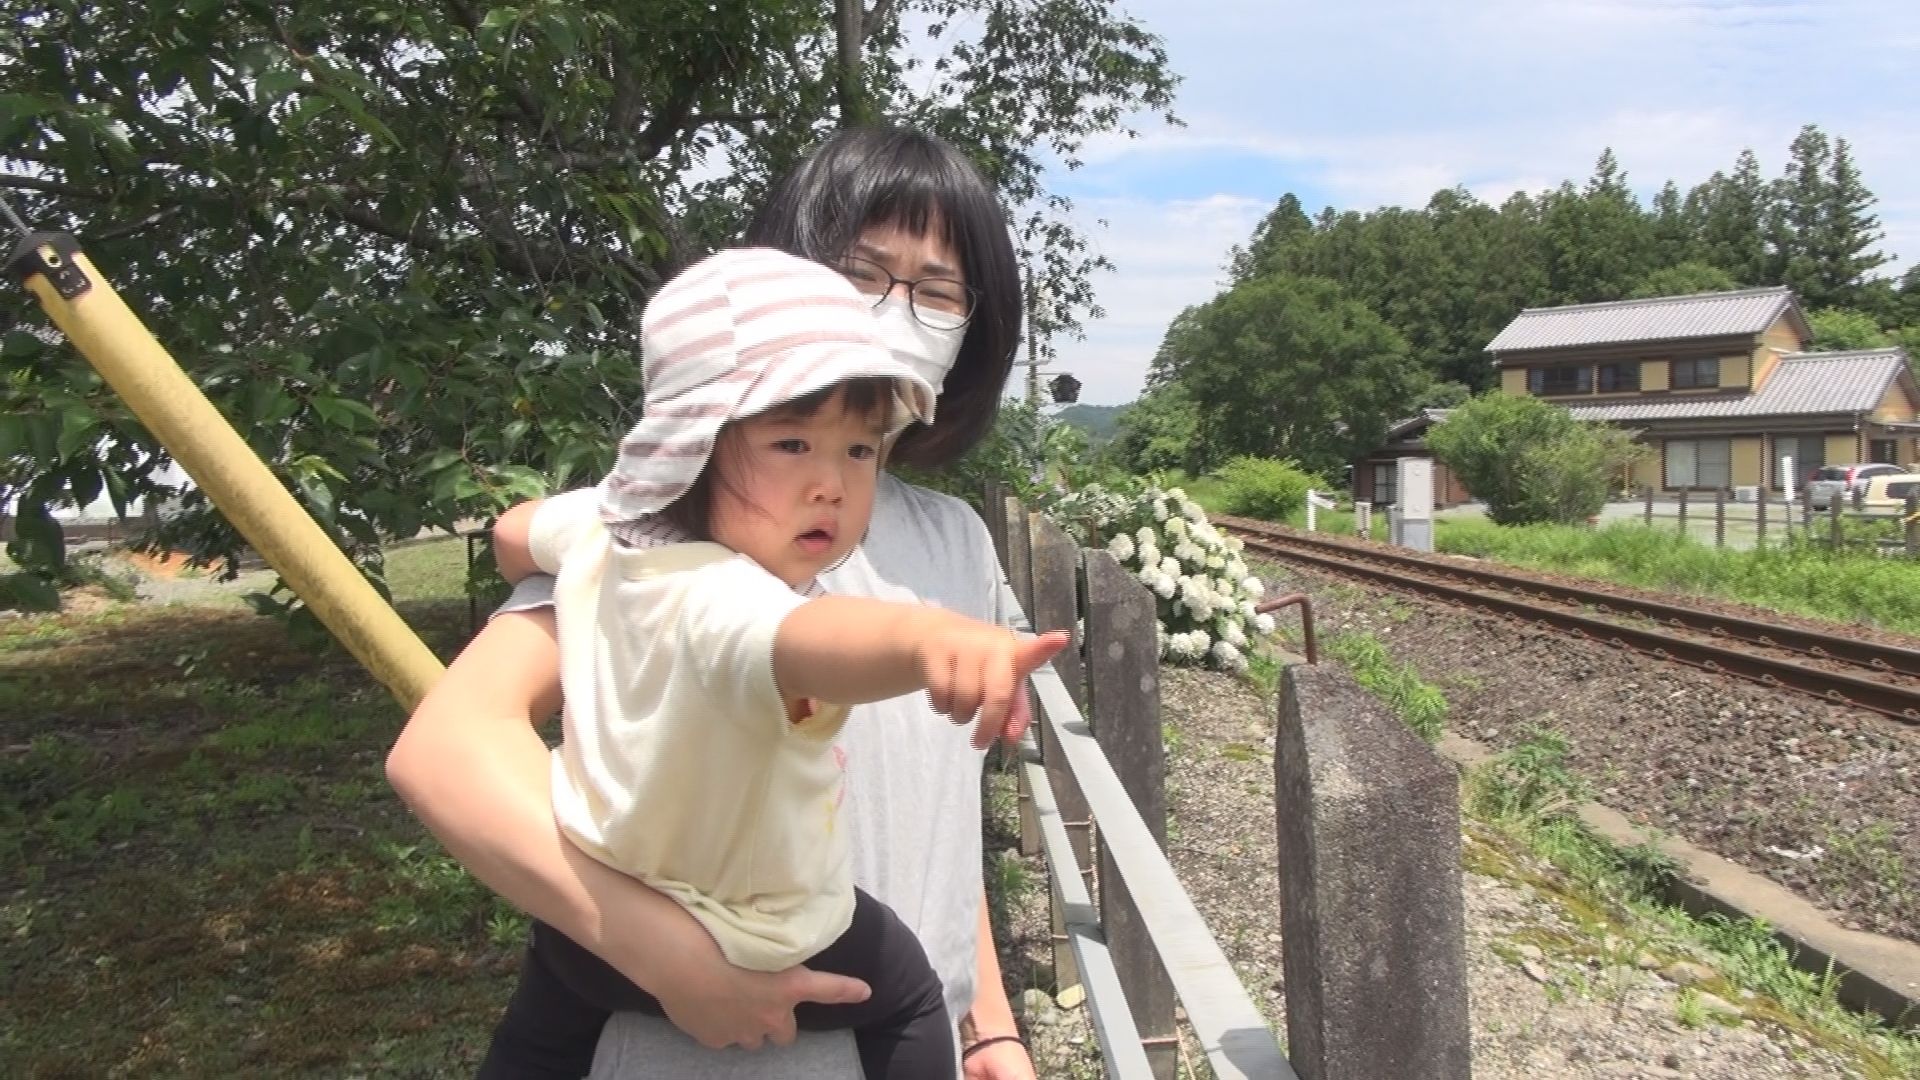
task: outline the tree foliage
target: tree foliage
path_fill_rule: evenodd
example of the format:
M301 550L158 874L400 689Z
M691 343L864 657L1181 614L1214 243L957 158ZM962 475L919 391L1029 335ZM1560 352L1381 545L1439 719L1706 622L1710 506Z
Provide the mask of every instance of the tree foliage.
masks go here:
M1028 268L1048 285L1040 331L1069 335L1092 306L1088 274L1100 265L1042 180L1049 159L1072 163L1084 139L1168 109L1173 81L1158 39L1099 0L880 0L870 9L792 0L489 3L389 0L144 4L0 1L0 178L31 222L74 232L148 325L320 520L350 548L491 512L548 484L575 484L600 472L638 397L637 327L647 296L675 270L734 237L771 182L837 123L872 116L918 124L966 146L1005 194ZM29 520L58 503L142 494L165 454L66 347L51 344L25 304L0 309L0 453ZM204 511L178 522L173 538L207 559L235 551L236 537Z
M1276 274L1248 280L1176 319L1156 357L1152 380L1178 384L1193 403L1197 419L1194 472L1239 455L1292 459L1311 471L1335 471L1358 450L1375 445L1395 418L1405 414L1428 381L1409 360L1405 340L1363 303L1346 295L1337 284L1324 278Z
M1494 392L1466 403L1428 431L1427 442L1436 459L1446 465L1486 505L1489 518L1502 525L1546 522L1574 525L1599 512L1620 475L1645 451L1633 442L1633 433L1605 425L1575 420L1566 409L1533 397Z

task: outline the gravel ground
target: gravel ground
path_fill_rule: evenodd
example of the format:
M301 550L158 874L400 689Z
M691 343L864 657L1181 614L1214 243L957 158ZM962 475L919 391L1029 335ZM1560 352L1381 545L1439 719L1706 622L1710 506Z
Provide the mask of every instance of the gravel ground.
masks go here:
M1682 984L1709 974L1681 954L1648 941L1590 941L1596 931L1580 926L1554 895L1522 882L1545 869L1474 830L1468 834L1468 865L1502 869L1464 874L1474 1073L1481 1080L1692 1077L1728 1080L1856 1076L1841 1060L1783 1029L1736 1017L1741 1005L1702 997L1703 1012L1720 1015L1693 1028L1682 1023ZM1162 714L1169 730L1169 854L1178 874L1276 1031L1285 1031L1271 776L1272 709L1242 682L1214 673L1167 669L1162 679ZM1041 992L1050 962L1044 871L1036 859L1024 861L1035 884L1013 902L1002 953L1013 995L1025 998L1025 1023L1042 1077L1095 1078L1103 1074L1084 1008L1061 1009Z
M1920 730L1874 714L1669 664L1505 619L1289 566L1283 573L1288 585L1312 592L1322 633L1368 632L1448 694L1451 729L1497 748L1510 747L1544 724L1562 733L1571 745L1570 764L1591 783L1595 797L1643 824L1669 831L1768 876L1828 911L1843 925L1920 941L1920 892L1911 871L1920 864Z

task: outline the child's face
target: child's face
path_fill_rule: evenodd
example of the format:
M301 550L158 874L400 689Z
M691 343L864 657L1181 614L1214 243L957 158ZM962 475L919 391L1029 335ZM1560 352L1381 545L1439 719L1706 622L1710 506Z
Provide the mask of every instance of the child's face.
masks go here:
M801 589L822 571L843 559L861 542L871 515L883 435L881 418L860 416L845 407L843 393L836 393L811 416L767 415L752 417L729 427L714 455L715 479L709 525L714 540L749 557L794 589Z

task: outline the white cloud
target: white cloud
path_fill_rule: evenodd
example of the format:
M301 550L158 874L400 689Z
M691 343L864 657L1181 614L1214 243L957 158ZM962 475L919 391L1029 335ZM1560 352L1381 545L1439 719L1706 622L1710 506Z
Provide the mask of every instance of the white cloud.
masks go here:
M1421 205L1437 190L1461 184L1487 202L1587 178L1601 149L1609 146L1644 198L1669 179L1690 188L1752 148L1770 178L1782 170L1791 138L1807 122L1850 142L1886 233L1880 249L1899 258L1892 269L1920 261L1920 140L1905 106L1920 98L1920 9L1907 0L1479 0L1443 5L1414 0L1275 5L1269 0L1137 0L1127 10L1166 40L1172 68L1185 77L1176 108L1189 126L1173 129L1146 120L1139 137L1103 136L1084 147L1084 168L1073 176L1083 215L1113 221L1096 238L1120 270L1095 284L1111 316L1082 342L1061 345L1062 360L1087 383L1086 399L1104 404L1132 398L1169 318L1212 295L1226 254L1284 191L1299 192L1309 211Z
M1134 198L1081 199L1074 214L1096 248L1119 267L1118 273L1103 275L1095 283L1106 317L1087 327L1087 340L1057 342L1058 361L1052 369L1072 372L1083 383L1082 400L1092 404L1122 404L1136 397L1169 321L1187 306L1209 300L1222 285L1230 247L1244 242L1269 207L1265 200L1218 194L1205 199L1157 201ZM1106 227L1095 226L1094 219L1105 219Z

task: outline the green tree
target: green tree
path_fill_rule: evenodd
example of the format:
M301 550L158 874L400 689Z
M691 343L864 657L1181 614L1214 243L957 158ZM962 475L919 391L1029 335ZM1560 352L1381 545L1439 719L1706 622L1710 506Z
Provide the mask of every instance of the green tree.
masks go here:
M1785 173L1774 186L1774 205L1769 221L1775 279L1792 287L1808 307L1861 306L1859 292L1867 274L1888 260L1872 248L1882 236L1877 218L1869 212L1877 198L1865 187L1846 140L1831 141L1816 125L1806 125L1794 139Z
M1534 397L1493 392L1461 406L1428 432L1427 442L1435 456L1487 504L1489 519L1504 525L1551 522L1573 525L1599 512L1615 480L1642 451L1629 432L1575 420L1567 410Z
M1309 471L1334 472L1359 450L1377 445L1391 421L1404 416L1429 380L1408 358L1405 340L1364 304L1348 297L1336 283L1321 278L1271 275L1242 283L1202 307L1190 310L1171 327L1155 365L1180 382L1196 406L1201 469L1238 455L1293 459Z
M1883 330L1872 316L1864 312L1842 308L1824 308L1808 313L1808 322L1814 334L1809 348L1816 351L1842 351L1884 348L1894 343L1892 337Z
M1546 197L1542 220L1548 249L1550 286L1556 303L1580 303L1621 299L1652 268L1653 230L1652 220L1638 205L1610 148L1602 153L1586 186L1577 190L1570 181Z
M1065 201L1042 186L1042 155L1073 161L1086 138L1168 110L1173 84L1159 40L1100 0L880 0L871 8L790 0L478 3L407 0L171 5L0 1L0 181L35 224L72 231L182 364L340 541L368 552L379 538L486 514L549 483L576 484L601 472L637 398L637 328L643 304L662 279L737 233L770 182L835 125L866 115L904 119L955 139L1002 186L1030 272L1050 285L1044 333L1069 335L1090 306L1089 271L1102 265L1070 223ZM139 495L164 454L67 348L43 346L16 305L0 311L0 457L25 456L23 521L66 499ZM211 513L198 513L175 530L202 557L232 552L238 541Z
M1755 154L1750 149L1741 151L1732 174L1717 172L1688 197L1697 204L1700 227L1698 258L1726 272L1740 285L1757 285L1779 280L1769 269L1766 232L1771 196Z
M1738 289L1738 284L1725 270L1703 262L1689 261L1660 268L1651 272L1629 291L1628 297L1633 299L1676 296Z
M1136 401L1125 408L1118 420L1115 435L1108 448L1109 458L1119 470L1141 475L1174 470L1196 473L1200 471L1200 449L1197 436L1198 416L1193 402L1179 382L1168 382L1150 388Z

